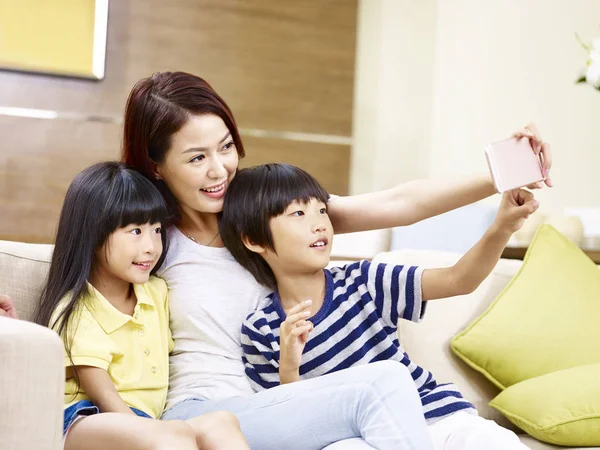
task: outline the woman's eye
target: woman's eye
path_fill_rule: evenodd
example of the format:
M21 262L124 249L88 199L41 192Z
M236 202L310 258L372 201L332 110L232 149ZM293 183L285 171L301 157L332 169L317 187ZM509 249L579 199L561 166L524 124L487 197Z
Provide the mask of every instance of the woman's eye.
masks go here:
M304 216L304 212L299 210L300 211L296 211L291 214L291 215L296 216Z
M223 146L223 150L226 151L232 149L234 146L235 148L235 143L233 141L229 141Z
M327 208L321 208L320 211L321 214L327 214Z
M190 162L199 162L205 159L205 155L198 155L190 160Z
M131 229L131 233L135 235L141 235L142 233L141 229L140 228L136 228L132 230Z
M160 234L162 230L162 228L160 227L156 227L158 228L154 228L156 229L154 230L156 234Z

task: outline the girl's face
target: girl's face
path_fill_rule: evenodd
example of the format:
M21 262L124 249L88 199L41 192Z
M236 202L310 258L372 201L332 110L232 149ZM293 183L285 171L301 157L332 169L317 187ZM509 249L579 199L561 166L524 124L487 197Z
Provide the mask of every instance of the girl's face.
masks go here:
M95 278L107 283L110 279L136 284L142 284L147 282L154 267L162 254L161 223L149 224L142 225L132 224L114 231L108 238L102 247L97 250L96 257Z
M183 212L217 213L222 211L225 192L229 184L235 175L238 165L238 154L230 132L221 118L215 115L209 115L191 116L187 123L176 133L172 137L171 146L163 163L157 165L157 174L167 185L177 200Z

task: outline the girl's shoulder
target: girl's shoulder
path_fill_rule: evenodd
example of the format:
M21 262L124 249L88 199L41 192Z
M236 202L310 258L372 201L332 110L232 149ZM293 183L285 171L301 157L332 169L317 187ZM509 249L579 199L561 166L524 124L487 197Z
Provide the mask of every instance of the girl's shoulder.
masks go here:
M72 343L78 341L87 340L91 342L101 342L106 333L101 324L96 316L104 311L104 306L100 300L96 298L94 290L90 288L74 305L68 321L62 329L61 336L66 338ZM50 326L54 331L58 332L63 321L63 312L72 304L72 294L70 291L60 300L50 320Z
M156 303L160 305L164 305L167 300L168 294L168 288L165 280L159 277L155 276L151 276L148 281L141 286L148 297Z
M150 275L148 282L145 283L144 286L147 286L153 289L159 290L162 292L166 293L168 289L167 286L166 282L164 279L154 275L152 275L151 277Z
M57 304L51 316L49 324L50 328L56 331L60 328L63 314L67 308L71 305L73 293L70 291L62 297ZM90 314L88 307L89 299L84 299L88 301L80 299L73 305L71 314L70 315L69 323L76 323L82 315ZM89 293L85 293L83 297L89 297Z

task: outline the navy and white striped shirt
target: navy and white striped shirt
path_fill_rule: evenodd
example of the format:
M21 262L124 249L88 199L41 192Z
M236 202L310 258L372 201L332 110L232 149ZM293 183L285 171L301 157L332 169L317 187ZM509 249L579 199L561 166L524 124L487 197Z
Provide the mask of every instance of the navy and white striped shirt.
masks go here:
M395 360L407 366L418 389L424 409L425 417L430 424L461 409L476 414L474 406L465 400L454 384L438 384L431 373L412 362L400 344L397 335L397 323L399 318L416 322L422 320L426 304L422 302L421 287L422 268L370 263L362 261L340 268L325 269L326 291L323 307L310 319L314 326L304 350L300 370L300 379L308 379L354 366L382 360ZM279 385L280 324L287 318L276 291L260 303L257 311L248 316L242 327L242 343L245 371L254 389L258 391Z

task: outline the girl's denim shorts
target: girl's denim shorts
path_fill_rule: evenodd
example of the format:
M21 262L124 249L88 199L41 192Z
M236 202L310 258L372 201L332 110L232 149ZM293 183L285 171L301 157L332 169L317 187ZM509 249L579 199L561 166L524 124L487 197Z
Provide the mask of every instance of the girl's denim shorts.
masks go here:
M63 436L65 436L68 430L78 418L101 413L99 410L94 404L87 400L82 400L68 407L64 411L64 415ZM152 418L148 414L134 408L130 409L138 416L146 418Z

